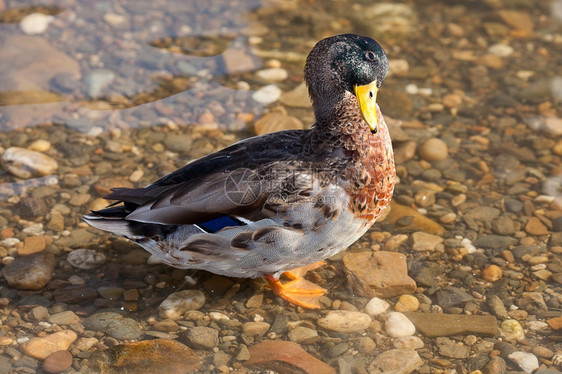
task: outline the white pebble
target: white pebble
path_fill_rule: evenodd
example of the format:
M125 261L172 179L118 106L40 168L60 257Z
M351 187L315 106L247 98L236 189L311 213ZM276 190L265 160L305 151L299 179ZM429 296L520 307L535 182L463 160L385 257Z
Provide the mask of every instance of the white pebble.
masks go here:
M178 319L187 311L200 309L204 305L206 300L205 296L202 292L195 290L183 290L171 294L159 305L159 315L161 318Z
M283 81L283 80L287 79L288 75L287 71L285 69L281 68L267 68L269 69L264 69L257 72L256 73L257 77L264 80L271 82Z
M488 50L490 53L499 57L507 57L513 54L514 50L511 46L499 43L493 45L488 48Z
M392 312L387 315L385 322L385 329L389 336L396 338L401 337L412 336L415 332L415 327L413 323L403 314L399 312Z
M29 35L36 34L40 34L46 31L48 26L54 19L54 17L40 13L33 13L24 17L20 22L20 27L24 33Z
M35 235L35 236L44 234L43 224L41 223L35 223L33 224L32 224L23 229L22 232L23 232L30 235Z
M419 349L424 347L424 343L423 342L419 337L413 336L404 336L406 337L401 337L394 340L393 344L395 348L403 350L414 350Z
M226 315L222 313L218 312L210 312L209 315L210 318L215 321L226 320L230 320L230 318Z
M507 356L514 362L523 370L528 373L531 373L539 367L539 365L537 357L531 353L519 351L515 351Z
M36 177L45 176L53 173L58 167L57 162L52 158L42 153L19 147L10 147L2 154L2 162L4 166L9 172L18 177L25 179Z
M546 322L538 321L530 321L525 325L530 329L536 331L544 331L549 330L549 326Z
M405 88L406 93L410 94L415 95L418 93L418 88L416 84L410 83Z
M433 92L432 88L419 88L418 90L418 94L422 96L431 96Z
M390 304L384 300L376 297L374 297L365 305L364 309L366 313L372 317L384 313L390 306Z
M364 331L371 323L371 317L367 314L355 311L336 310L329 312L323 317L318 320L318 325L322 328L330 331L346 333Z
M252 99L259 103L266 105L272 103L276 101L280 98L282 92L280 88L275 85L271 84L261 88L256 91L252 94Z

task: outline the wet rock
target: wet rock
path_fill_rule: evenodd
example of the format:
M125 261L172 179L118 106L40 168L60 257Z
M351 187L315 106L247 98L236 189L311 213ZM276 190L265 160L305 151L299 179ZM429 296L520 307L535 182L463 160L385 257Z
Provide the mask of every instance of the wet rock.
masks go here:
M22 31L26 34L30 35L37 34L41 34L45 32L48 26L55 18L52 16L41 13L31 13L23 18L20 22L20 27Z
M81 248L71 251L67 256L67 261L74 267L79 269L88 270L97 268L101 266L106 261L106 257L103 253L90 249Z
M280 102L284 105L292 107L306 108L310 108L312 105L308 92L306 85L303 81L301 84L300 84L292 90L283 94L280 99Z
M257 69L257 65L254 57L246 51L242 49L230 48L226 50L222 54L227 74L236 74Z
M483 269L481 275L483 279L489 282L494 282L498 280L502 277L503 273L502 269L496 265L490 265Z
M308 353L296 343L278 340L272 341L264 341L249 348L250 354L250 359L243 364L250 369L267 370L272 370L282 374L291 374L297 372L302 372L312 374L335 374L336 370Z
M385 223L392 223L402 228L400 229L421 231L437 235L445 232L445 229L440 224L421 214L416 210L406 206L393 202L392 201L390 213L384 220ZM410 221L406 224L401 223L404 217L412 217Z
M373 297L365 306L364 309L365 313L366 313L372 317L384 313L390 306L390 304L384 300L377 297Z
M189 345L195 348L204 349L212 349L217 346L219 342L218 335L218 331L214 329L208 327L202 326L195 326L197 327L190 328L184 332L180 334L180 339L185 342Z
M46 357L46 358L43 362L43 369L48 373L58 373L67 370L72 364L72 357L71 353L65 350L61 350L53 353Z
M184 290L170 294L159 306L159 315L161 318L178 319L187 311L200 309L205 304L206 300L205 296L201 291L193 290Z
M58 167L58 163L52 158L42 153L29 150L24 148L14 147L9 147L2 155L2 163L5 169L17 177L25 179L49 175L54 173Z
M55 259L53 253L42 252L31 255L17 258L12 262L2 268L2 274L10 286L22 290L38 290L44 287L50 280L52 276L55 264Z
M304 127L303 123L295 117L290 116L283 113L276 112L272 112L265 115L258 120L255 124L255 130L258 135L262 135L268 133L284 130L299 129L303 129Z
M163 143L166 149L173 152L182 153L188 152L191 148L192 142L192 134L185 134L169 133L163 141Z
M539 292L523 292L517 300L517 305L522 308L528 312L533 313L537 313L543 311L547 311L548 308L541 293Z
M55 290L54 294L55 300L58 303L77 304L95 299L97 297L97 293L95 289L82 285L75 285L61 288Z
M394 347L401 350L414 350L423 348L424 346L423 340L418 337L414 336L406 336L395 339L393 342Z
M65 311L57 313L56 313L52 315L48 318L48 322L54 324L60 325L61 326L65 325L69 325L80 322L80 317L79 317L72 311Z
M517 239L512 237L490 234L492 235L488 235L482 236L476 239L473 244L477 247L488 249L499 249L506 248L517 243Z
M530 234L539 236L540 235L544 235L548 234L548 230L546 226L536 217L530 217L526 225L525 226L525 231Z
M103 92L103 89L113 82L115 77L115 73L108 69L98 69L94 70L85 76L84 80L86 91L89 97L93 99L97 99L101 97Z
M492 313L497 317L502 320L507 318L508 316L507 311L505 307L503 302L501 300L497 295L489 295L487 298L487 303Z
M393 349L384 352L377 356L369 365L367 369L370 374L407 374L414 371L423 365L423 361L416 351L410 350L406 350Z
M282 68L269 68L267 69L263 69L256 72L256 76L261 79L265 80L269 82L276 82L285 80L288 76L288 74L286 70Z
M522 340L526 337L522 326L517 320L513 319L509 319L503 321L500 326L501 331L507 340Z
M437 303L444 309L462 304L469 301L473 301L473 297L462 289L454 287L447 287L449 288L439 290L437 293Z
M391 312L386 316L385 321L385 329L387 333L390 337L397 338L401 337L412 336L415 332L415 327L413 323L403 314L398 312Z
M300 343L309 339L314 338L318 336L318 332L317 331L306 327L300 326L297 327L289 331L288 336L291 341L298 343Z
M53 241L49 237L43 236L34 236L30 237L26 237L24 240L24 246L18 249L18 254L21 256L26 256L35 253L43 251L46 247L47 243Z
M420 301L415 297L411 295L403 295L402 294L395 305L394 309L398 312L414 312L418 309L420 305Z
M551 328L555 330L559 330L562 329L562 317L557 317L549 319L546 321Z
M464 359L468 357L470 353L470 347L466 346L461 343L456 343L450 339L442 337L438 337L436 340L436 343L439 349L439 353L443 356L453 358Z
M58 351L67 349L77 338L76 333L70 330L64 330L42 337L33 338L21 345L22 350L27 354L35 358L43 360L51 354Z
M434 251L438 245L444 241L441 237L423 232L419 231L412 234L412 249L418 251Z
M129 340L136 339L141 336L142 332L139 323L130 318L125 318L120 314L112 312L101 312L88 317L82 321L83 326L87 329L95 331L102 331L107 334L107 335L119 340Z
M464 315L445 314L435 313L406 312L405 314L414 324L418 331L427 337L450 336L455 335L465 335L469 334L495 336L497 332L496 318L492 316Z
M242 332L246 335L251 337L258 336L262 336L269 330L270 326L270 324L265 322L255 322L251 321L253 322L247 322L243 324L242 325Z
M261 104L266 105L270 104L278 100L281 96L281 92L280 88L273 84L270 84L255 91L251 96L253 100Z
M515 225L512 219L504 215L503 215L492 221L492 229L496 234L503 235L511 235L515 233Z
M328 312L324 317L318 319L318 326L326 330L345 333L364 331L371 324L371 317L367 314L355 311L337 310Z
M343 257L343 262L348 281L352 289L357 293L366 297L381 297L385 298L414 292L416 288L415 281L408 276L407 271L406 257L402 253L392 252L380 251L378 252L370 252L348 253Z
M381 2L369 6L363 9L357 16L359 22L363 24L367 27L368 33L373 35L387 38L392 37L397 37L402 38L410 34L413 30L413 26L416 21L416 16L415 11L410 5L402 3Z
M424 286L433 287L437 285L439 278L443 273L443 269L442 265L429 261L422 261L413 264L411 270L411 274L414 278L416 282Z
M492 357L484 367L483 370L484 373L493 374L504 374L506 371L507 367L506 363L504 359L500 357Z
M527 352L516 351L508 355L509 359L515 363L523 370L528 373L531 373L539 367L539 365L537 357L531 353Z
M448 147L446 143L442 140L437 138L430 138L423 143L418 149L418 153L423 160L430 161L438 161L446 159L448 156Z
M200 360L193 350L183 344L173 340L167 339L154 339L123 344L114 346L104 351L98 351L93 354L89 361L89 366L94 372L111 373L163 374L172 373L182 373L195 372L201 364Z

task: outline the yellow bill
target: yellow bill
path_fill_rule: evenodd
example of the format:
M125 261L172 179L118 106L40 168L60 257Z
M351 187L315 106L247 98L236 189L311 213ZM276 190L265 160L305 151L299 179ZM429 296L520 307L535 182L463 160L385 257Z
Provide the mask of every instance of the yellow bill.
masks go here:
M372 132L376 133L378 129L378 120L377 115L376 100L378 89L376 79L374 81L366 85L355 85L354 88L355 94L358 100L359 105L362 116L369 126Z

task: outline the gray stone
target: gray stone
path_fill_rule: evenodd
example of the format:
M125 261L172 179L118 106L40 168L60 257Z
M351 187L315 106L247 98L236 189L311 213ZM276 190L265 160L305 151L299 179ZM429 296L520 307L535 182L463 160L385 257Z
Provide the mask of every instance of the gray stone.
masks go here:
M191 148L192 140L192 134L181 134L169 133L166 137L163 142L166 149L173 152L182 153L188 152Z
M197 326L187 330L180 335L181 340L186 344L191 347L198 349L211 349L217 346L219 342L218 335L218 331L214 329L208 327L202 326Z
M402 350L394 349L392 350L386 351L377 356L369 365L367 369L370 374L409 374L423 365L423 361L416 351L408 350Z
M75 314L74 312L70 311L64 311L52 315L48 318L48 322L53 324L62 325L69 325L80 322L80 317Z
M437 293L437 302L443 309L459 305L469 301L473 301L473 297L462 289L454 287L450 287L448 288L439 290Z
M463 359L468 357L470 353L470 347L463 345L460 343L456 343L450 339L442 337L438 337L436 340L437 345L439 349L440 354L446 357Z
M504 374L506 371L507 367L506 363L504 359L500 357L492 357L488 362L483 368L485 373L490 374Z
M501 299L496 295L490 295L487 299L487 303L492 313L497 317L502 320L508 318L507 310L506 309Z
M492 235L487 235L479 237L473 242L474 246L486 249L506 249L510 246L516 244L518 240L516 238L491 234Z
M125 318L120 314L112 312L103 312L95 314L84 319L82 323L86 329L97 331L102 331L114 338L120 340L129 340L138 338L142 333L140 326L137 322L130 318Z
M53 254L49 252L40 252L27 256L19 257L2 268L2 274L10 286L22 290L38 290L44 287L51 279L55 264L55 259Z

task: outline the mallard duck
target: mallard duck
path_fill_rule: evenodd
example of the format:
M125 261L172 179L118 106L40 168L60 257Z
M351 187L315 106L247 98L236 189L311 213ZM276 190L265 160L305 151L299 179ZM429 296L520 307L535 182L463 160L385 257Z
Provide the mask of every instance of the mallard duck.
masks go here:
M217 152L193 161L144 188L115 188L104 198L117 201L102 210L94 211L84 216L85 221L95 227L130 239L171 266L186 269L200 269L230 277L253 278L264 276L269 280L272 290L286 300L307 308L320 308L319 298L326 290L302 278L305 272L320 265L321 261L347 248L369 229L390 203L396 179L393 151L389 132L376 101L377 93L388 71L388 60L381 46L371 38L350 34L326 38L317 43L308 56L305 66L305 78L313 105L315 121L310 130L286 130L245 139ZM279 279L284 272L291 280L284 284Z

